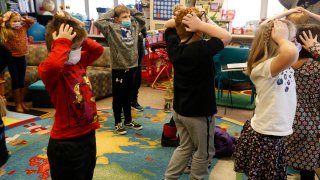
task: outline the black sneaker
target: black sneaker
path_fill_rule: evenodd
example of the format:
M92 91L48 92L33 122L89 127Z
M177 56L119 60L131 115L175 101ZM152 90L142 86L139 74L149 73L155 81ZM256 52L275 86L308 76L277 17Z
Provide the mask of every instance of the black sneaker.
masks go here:
M137 130L139 130L143 129L143 126L133 121L132 121L129 123L124 125L125 127L130 128Z
M127 133L127 132L123 126L122 123L118 123L115 127L115 133L118 134L123 135Z
M164 107L164 112L170 113L171 111L171 103L169 102L167 102Z
M131 104L131 108L139 112L143 111L145 109L137 102L132 102Z

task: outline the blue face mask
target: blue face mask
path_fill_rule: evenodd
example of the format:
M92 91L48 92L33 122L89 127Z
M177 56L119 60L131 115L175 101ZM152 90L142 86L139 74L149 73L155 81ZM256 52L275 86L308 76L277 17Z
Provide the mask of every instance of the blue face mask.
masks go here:
M129 28L131 27L131 21L129 20L123 20L121 23L124 27Z

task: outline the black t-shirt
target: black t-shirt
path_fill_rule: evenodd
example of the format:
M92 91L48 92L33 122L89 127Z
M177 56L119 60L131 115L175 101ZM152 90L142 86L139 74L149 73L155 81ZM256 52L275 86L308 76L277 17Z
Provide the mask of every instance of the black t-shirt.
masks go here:
M214 115L217 111L215 98L214 75L213 55L214 55L224 48L224 44L220 39L213 37L207 41L203 40L187 44L179 44L180 41L174 28L170 28L166 30L165 35L166 42L169 58L173 65L174 69L174 99L173 108L178 114L189 117L204 116Z

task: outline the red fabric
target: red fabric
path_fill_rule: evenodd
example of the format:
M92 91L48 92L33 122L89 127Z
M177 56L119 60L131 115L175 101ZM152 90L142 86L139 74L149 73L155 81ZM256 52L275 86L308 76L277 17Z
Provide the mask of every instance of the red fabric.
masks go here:
M97 116L95 99L92 93L90 81L86 75L86 67L102 55L104 48L98 43L90 39L87 39L83 42L81 52L81 59L79 63L75 65L65 65L65 63L68 59L71 48L72 42L67 39L61 38L54 41L50 52L47 59L39 65L38 73L45 85L46 90L47 90L56 109L55 119L51 133L51 138L56 139L64 139L81 136L100 127Z
M176 133L177 135L177 128L173 126L170 126L169 123L165 123L163 126L163 135L167 138L177 138Z

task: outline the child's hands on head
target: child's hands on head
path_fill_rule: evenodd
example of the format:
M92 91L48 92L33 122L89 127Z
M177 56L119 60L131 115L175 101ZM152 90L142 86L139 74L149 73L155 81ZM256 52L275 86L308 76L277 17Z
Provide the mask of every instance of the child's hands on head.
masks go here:
M187 14L187 15L183 17L182 23L186 25L186 30L190 32L195 32L200 30L200 28L199 28L201 23L202 23L201 19L195 14L197 13L192 12L191 14Z
M284 40L288 40L289 35L289 31L287 26L286 23L282 22L279 20L274 20L274 26L272 30L272 39L278 44L279 44L281 40L286 39Z
M9 11L4 14L3 15L3 21L8 21L9 20L12 13L12 11Z
M294 13L303 12L303 8L301 7L296 7L288 10L289 14Z
M76 32L73 32L73 28L71 27L67 24L65 25L66 24L61 24L61 27L60 25L58 36L56 31L55 30L52 34L53 40L59 39L60 38L64 38L68 39L72 41L75 36L76 36Z
M299 35L299 37L303 44L302 45L304 49L309 50L309 48L313 46L315 42L316 43L318 42L317 40L317 36L316 34L314 38L310 30L308 30L308 36L307 33L304 31L302 32L303 36L301 35Z
M65 17L65 15L63 11L62 10L58 10L60 11L56 11L58 12L56 13L58 16Z

